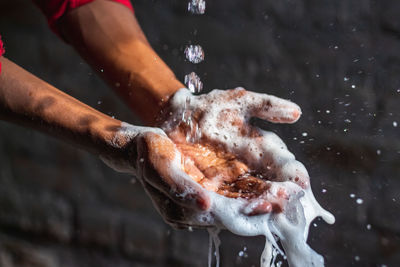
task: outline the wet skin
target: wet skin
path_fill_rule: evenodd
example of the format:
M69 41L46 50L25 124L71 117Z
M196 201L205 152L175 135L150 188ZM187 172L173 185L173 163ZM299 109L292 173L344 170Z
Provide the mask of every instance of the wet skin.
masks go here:
M3 68L0 78L0 118L9 121L35 128L61 138L103 157L111 158L116 162L127 165L122 168L140 176L143 185L166 220L172 223L185 224L184 212L209 209L211 204L208 192L214 191L228 197L254 199L268 192L268 182L254 177L253 173L281 181L292 181L304 188L308 186L308 174L301 168L293 172L285 164L294 160L290 153L281 154L287 150L279 138L251 126L248 122L251 116L277 123L294 123L302 113L297 105L263 94L254 94L243 89L229 90L216 90L200 96L189 96L192 100L193 122L198 125L203 138L194 144L182 142L174 133L188 134L172 122L169 127L155 123L154 119L161 109L164 113L164 122L169 123L181 117L180 111L185 102L170 102L184 86L149 45L132 12L120 4L104 0L97 0L70 12L60 21L61 33L90 64L96 70L102 70L101 75L123 98L141 119L154 127L144 129L137 135L132 135L120 121L101 113L58 90L4 58L0 57ZM271 212L275 204L285 197L284 187L277 199L264 201L253 207L249 215ZM168 170L170 166L183 170L188 179L175 179L173 172ZM223 136L227 134L243 145L236 147L234 140L224 140L215 136L210 127ZM134 161L139 153L143 151L143 162ZM183 161L178 163L173 160L182 154ZM270 145L277 144L283 148L273 150ZM169 138L160 130L158 125L168 134ZM257 154L249 148L256 148ZM229 129L222 129L229 124Z
M210 200L206 193L201 188L232 198L243 198L248 200L249 204L256 202L252 207L251 211L246 213L248 216L272 212L280 212L284 209L284 205L289 196L284 187L280 188L277 194L273 196L269 193L270 181L285 181L290 180L304 188L308 186L308 174L299 172L287 177L279 177L279 172L286 166L275 164L272 170L266 169L263 163L267 160L274 163L274 151L269 151L270 147L265 147L266 142L271 142L280 144L281 140L274 136L266 135L260 130L248 124L248 117L253 116L260 117L278 123L291 123L297 121L302 111L292 102L273 99L256 99L262 95L252 93L240 88L238 89L214 92L200 100L199 108L193 107L190 127L182 121L169 127L163 127L169 138L153 134L147 138L147 147L150 156L149 160L153 167L167 184L167 188L176 186L170 173L166 171L177 154L179 154L181 159L179 167L193 180L202 187L194 189L195 193L191 194L191 198L195 199L201 209L206 210L210 207ZM228 124L232 126L230 130L235 134L238 141L245 140L248 144L242 152L248 153L248 146L258 147L262 153L244 155L231 147L230 143L214 139L200 126L210 122L219 130L221 124ZM212 105L220 105L229 102L241 101L244 106L250 106L250 110L241 111L233 106L229 108L219 110L215 120L207 120L207 114L213 112ZM196 134L194 128L201 132L201 138L194 142L190 138ZM289 156L283 163L284 164L295 160ZM256 162L258 155L264 154L263 158ZM244 116L243 112L250 113L250 116ZM170 115L175 112L165 112ZM181 113L176 117L181 119ZM178 191L184 190L178 186ZM256 98L255 102L248 103ZM167 119L172 120L173 115ZM282 154L284 159L286 154Z

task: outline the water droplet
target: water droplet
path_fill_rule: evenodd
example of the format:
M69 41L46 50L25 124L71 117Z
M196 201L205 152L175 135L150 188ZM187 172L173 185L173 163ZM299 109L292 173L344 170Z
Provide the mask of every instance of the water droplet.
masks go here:
M204 59L204 52L201 46L199 45L189 45L191 46L187 46L185 50L186 59L190 61L192 63L197 64L203 61Z
M360 261L360 257L358 256L356 256L354 257L355 261Z
M351 120L349 119L345 119L344 122L349 123L351 123Z
M304 137L308 136L308 133L307 132L303 132L302 135Z
M204 14L205 12L206 4L204 0L190 0L188 4L188 11L192 13L193 14Z
M99 105L103 102L100 100L96 103Z
M354 88L352 89L356 88L356 85L352 84L354 85L351 85L351 88Z
M393 127L397 127L398 125L399 124L395 121L393 121Z
M381 155L381 150L377 149L379 150L376 151L377 155Z
M352 192L349 196L351 197L349 198L355 198L355 194L353 193Z
M326 110L326 113L329 114L330 112L330 110Z
M349 79L348 77L344 77L344 80L345 82L350 80Z
M363 204L363 199L359 198L357 198L356 201L356 203L360 205Z
M328 191L326 189L322 189L322 193L326 193Z
M366 228L369 230L371 230L371 224L367 224Z
M199 93L202 91L203 87L203 85L196 73L192 72L191 74L185 75L184 82L188 89L193 93Z

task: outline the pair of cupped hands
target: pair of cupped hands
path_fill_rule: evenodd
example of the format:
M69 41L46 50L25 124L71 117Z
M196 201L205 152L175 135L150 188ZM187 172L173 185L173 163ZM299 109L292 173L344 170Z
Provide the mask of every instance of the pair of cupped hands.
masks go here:
M179 228L197 225L188 225L188 218L195 213L212 209L213 201L210 191L229 197L240 198L246 203L241 212L248 216L255 216L272 212L281 212L284 208L284 203L294 192L285 191L284 183L291 182L297 184L299 189L307 189L309 185L309 177L306 169L288 150L283 141L274 133L265 131L250 124L250 119L254 117L276 123L295 123L302 114L299 106L289 101L270 95L251 92L241 88L229 90L214 90L207 94L194 95L184 88L177 91L169 100L160 117L159 128L141 127L123 123L112 141L112 145L121 152L118 156L105 154L100 157L109 165L118 171L129 173L137 177L151 198L154 204L167 223ZM282 182L282 187L278 193L269 192L268 181ZM257 176L261 175L266 182L262 181ZM240 183L234 182L240 177Z

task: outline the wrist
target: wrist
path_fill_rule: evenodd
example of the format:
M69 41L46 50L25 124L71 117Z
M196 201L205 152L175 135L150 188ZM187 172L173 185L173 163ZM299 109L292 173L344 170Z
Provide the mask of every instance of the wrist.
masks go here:
M185 87L176 77L170 68L156 54L146 50L153 50L148 46L142 46L140 42L135 49L130 48L130 51L139 51L143 48L142 59L135 58L136 55L132 58L124 56L122 60L126 62L126 65L122 63L118 66L125 66L127 80L122 83L113 83L112 85L116 91L120 94L134 112L149 126L155 126L156 118L164 108L171 96L180 89Z
M151 132L161 136L165 136L165 133L159 128L136 126L124 122L120 122L120 126L114 130L112 136L107 136L105 140L108 145L109 149L102 151L104 152L99 154L102 161L110 167L119 172L128 173L135 175L137 175L137 168L140 163L140 158L143 157L143 144L140 143L143 141L143 136Z
M118 172L136 174L136 158L138 158L134 156L138 153L131 153L137 151L137 142L136 138L139 134L139 130L135 126L122 122L121 121L118 127L116 127L110 134L102 130L100 134L104 144L105 144L106 148L101 151L99 155L101 160L107 165L113 169Z

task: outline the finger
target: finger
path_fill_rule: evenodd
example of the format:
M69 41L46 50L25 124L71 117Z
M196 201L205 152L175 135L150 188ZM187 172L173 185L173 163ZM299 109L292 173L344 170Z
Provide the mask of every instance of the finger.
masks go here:
M271 95L263 94L247 91L242 88L236 88L231 94L236 97L235 102L239 101L240 104L245 107L244 110L246 116L255 117L266 120L276 123L294 123L300 118L301 114L301 110L299 106L291 101L276 97Z
M263 144L263 149L262 158L261 162L264 162L267 167L267 172L269 171L273 180L282 182L289 181L295 183L303 188L307 188L309 185L309 176L307 171L303 164L296 160L293 154L286 149L285 148L267 145Z
M278 174L281 178L282 180L294 182L304 189L308 188L310 185L310 180L309 175L306 169L302 163L296 160L292 160L294 161L290 161L285 164L279 169Z
M150 163L145 169L146 173L145 178L150 184L166 194L170 195L174 200L179 202L183 205L198 208L202 210L207 210L210 206L210 199L205 190L188 175L184 172L184 166L181 160L181 155L175 146L175 145L169 138L152 133L148 133L145 137L147 148L147 157Z
M295 183L303 188L307 188L309 185L309 176L307 171L303 164L296 160L294 155L289 151L283 141L274 133L260 130L259 132L261 136L248 141L245 147L239 147L237 153L243 155L245 161L249 166L250 168L260 171L264 178L273 181L281 181L279 182L290 181Z
M145 190L150 197L154 205L160 214L164 219L167 223L176 228L181 228L178 226L185 226L186 216L187 212L184 207L179 206L167 196L163 193L146 182L144 182L143 185Z
M196 211L181 206L172 199L170 199L168 195L166 195L145 181L143 184L145 190L150 197L153 203L157 210L166 222L174 228L179 229L187 229L190 227L203 228L211 226L205 221L199 222L197 223L191 219L195 216Z
M296 160L292 153L285 149L278 148L264 147L263 152L262 162L269 162L266 164L267 170L265 171L270 171L271 176L272 180L277 181L283 182L288 181L295 183L303 188L307 188L309 185L309 176L307 171L303 164Z
M244 209L242 209L242 213L248 216L254 216L269 213L273 211L273 205L268 201L264 199L257 199L250 201L251 202L247 205L246 205Z

